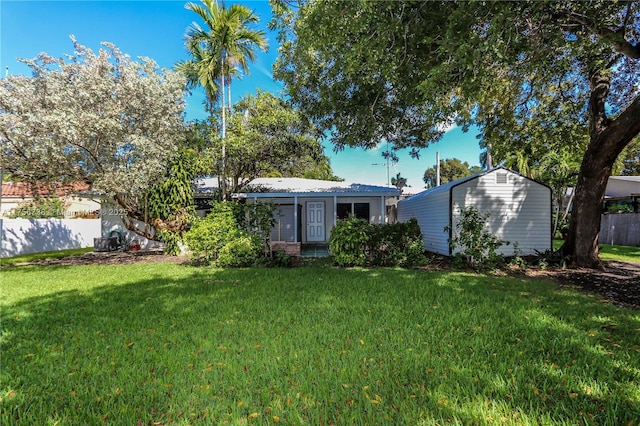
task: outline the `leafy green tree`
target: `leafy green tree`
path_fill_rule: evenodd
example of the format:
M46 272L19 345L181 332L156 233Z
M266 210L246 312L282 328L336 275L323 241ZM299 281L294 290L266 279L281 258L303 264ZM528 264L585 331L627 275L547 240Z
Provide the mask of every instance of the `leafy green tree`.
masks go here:
M186 37L186 45L192 56L191 60L178 63L176 68L186 75L191 86L201 85L206 91L209 109L220 96L221 102L222 162L221 173L226 178L226 126L227 106L225 106L225 84L228 91L228 106L231 107L231 78L240 72L249 73L248 63L256 60L256 48L266 52L268 48L264 31L250 28L260 20L248 7L236 4L227 7L216 0L202 0L201 4L195 3L186 3L185 8L196 13L205 25L204 29L195 21L188 30ZM224 178L221 183L227 183Z
M484 144L499 152L504 148L532 143L532 129L582 153L570 230L562 250L577 265L596 267L600 266L597 243L600 223L600 209L608 177L617 158L625 147L640 133L640 96L636 87L640 74L640 2L583 2L452 2L299 1L296 7L289 7L284 0L271 0L276 17L271 26L280 30L281 54L275 68L276 76L284 81L292 101L324 131L328 131L337 147L346 145L370 147L385 139L398 148L421 148L440 138L446 125L454 121L466 128L473 123L479 126ZM586 146L573 136L585 130L588 138Z
M466 177L480 172L482 170L477 166L469 166L468 162L463 162L456 158L450 159L440 160L440 181L442 184ZM436 186L437 178L437 172L435 167L429 167L424 173L423 179L428 189Z
M144 197L151 187L163 178L168 162L173 159L177 150L184 142L184 79L178 73L162 70L151 60L143 58L137 63L112 44L105 42L98 54L79 44L72 37L75 53L64 59L57 59L43 53L34 59L24 61L32 70L33 76L12 75L0 81L0 140L2 144L1 159L4 170L26 182L84 182L90 184L93 190L105 198L113 200L123 211L129 229L143 236L154 237L145 229L139 229L134 219L144 222L148 218Z
M238 102L234 111L230 118L226 143L219 138L211 139L210 164L214 164L214 173L221 177L222 172L221 168L220 147L223 142L227 144L227 173L230 183L227 188L226 199L232 193L237 192L250 181L258 177L312 177L330 180L337 180L331 170L328 158L323 154L323 147L313 125L287 102L268 92L258 92L255 96L249 95Z

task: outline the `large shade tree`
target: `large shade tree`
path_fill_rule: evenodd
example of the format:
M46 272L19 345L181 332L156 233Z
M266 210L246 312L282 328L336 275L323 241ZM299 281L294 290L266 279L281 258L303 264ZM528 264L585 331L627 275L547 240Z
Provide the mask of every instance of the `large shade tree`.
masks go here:
M105 42L98 53L77 43L73 38L75 53L64 58L55 58L43 53L33 60L23 61L32 69L32 76L12 75L0 82L0 121L1 161L4 169L16 178L28 182L83 182L89 184L95 192L113 201L124 216L129 229L146 236L151 236L149 229L139 228L133 219L145 221L148 217L148 208L144 195L165 176L167 164L184 141L184 80L182 76L171 71L160 70L151 59L133 60L111 44Z
M222 164L221 172L223 177L222 183L226 183L226 144L225 144L228 109L231 105L231 80L234 75L238 76L240 72L249 73L249 63L256 61L256 48L265 52L268 48L264 31L252 28L259 22L259 18L246 6L235 4L228 7L215 0L202 0L201 3L187 3L185 7L196 14L203 22L204 26L194 21L187 31L186 38L186 46L193 58L177 63L177 69L186 75L191 86L202 86L207 96L207 106L211 110L216 100L221 99ZM228 92L228 99L225 103L225 86Z
M271 24L280 30L281 54L276 65L276 75L283 80L293 101L324 130L329 132L336 146L353 145L372 147L384 138L397 148L408 147L419 149L440 138L445 127L453 121L466 128L472 124L478 125L485 143L497 151L506 145L526 144L532 141L527 129L538 129L538 134L555 134L554 139L575 150L582 150L582 161L577 181L571 227L562 251L572 256L573 264L594 267L600 266L597 247L600 222L600 211L607 180L618 155L640 132L640 93L637 85L640 74L640 2L570 2L455 2L299 1L293 8L286 1L272 0L276 18ZM571 136L580 128L589 130L587 147Z

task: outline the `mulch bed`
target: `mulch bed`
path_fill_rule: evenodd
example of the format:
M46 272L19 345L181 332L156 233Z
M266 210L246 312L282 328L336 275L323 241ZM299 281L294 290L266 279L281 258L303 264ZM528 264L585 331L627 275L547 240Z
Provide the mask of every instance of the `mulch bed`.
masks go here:
M617 305L629 307L640 310L640 264L635 264L610 261L604 263L604 270L596 270L581 268L566 270L561 270L555 273L556 281L562 284L575 286L585 291L598 294L608 301Z
M640 264L635 264L610 261L603 263L604 268L600 270L581 268L569 269L555 268L551 267L544 270L536 268L500 271L501 274L551 280L563 286L570 286L586 292L598 294L602 298L613 304L640 310ZM28 264L35 265L55 265L64 266L97 264L108 265L158 262L185 263L190 262L187 257L165 255L160 251L153 251L143 250L131 252L112 252L98 253L94 252L57 259L37 261ZM444 270L448 268L448 263L443 258L442 262L433 262L427 269L437 269ZM26 264L16 264L20 266Z

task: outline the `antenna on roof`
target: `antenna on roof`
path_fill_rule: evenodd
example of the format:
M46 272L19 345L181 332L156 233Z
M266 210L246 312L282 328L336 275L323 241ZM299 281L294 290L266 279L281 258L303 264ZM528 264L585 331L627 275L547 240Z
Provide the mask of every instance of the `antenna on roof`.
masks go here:
M5 79L8 77L9 69L8 65L7 67L6 65L5 72Z

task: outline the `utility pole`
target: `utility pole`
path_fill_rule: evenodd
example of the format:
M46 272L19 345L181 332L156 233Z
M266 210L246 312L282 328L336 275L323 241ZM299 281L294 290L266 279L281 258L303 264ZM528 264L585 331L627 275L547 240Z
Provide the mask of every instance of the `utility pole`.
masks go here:
M436 153L436 187L439 186L440 186L440 154L438 150Z

